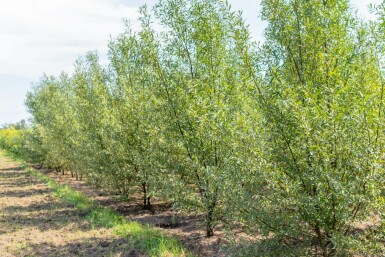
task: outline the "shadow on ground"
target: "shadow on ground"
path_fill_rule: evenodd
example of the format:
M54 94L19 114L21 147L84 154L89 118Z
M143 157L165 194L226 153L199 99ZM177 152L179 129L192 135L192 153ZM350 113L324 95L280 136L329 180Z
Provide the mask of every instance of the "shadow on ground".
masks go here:
M64 257L83 256L114 256L118 255L122 257L140 257L145 256L140 251L136 250L130 250L125 239L106 239L108 240L92 237L85 240L77 241L69 243L59 247L51 243L43 243L32 245L30 247L33 254L32 256L40 257L41 256L60 256Z
M0 155L0 250L1 257L16 256L120 256L133 257L144 256L140 251L132 249L125 239L119 238L113 234L111 229L96 228L89 223L85 217L88 213L77 210L70 204L66 204L54 197L51 190L44 184L33 178L26 172Z

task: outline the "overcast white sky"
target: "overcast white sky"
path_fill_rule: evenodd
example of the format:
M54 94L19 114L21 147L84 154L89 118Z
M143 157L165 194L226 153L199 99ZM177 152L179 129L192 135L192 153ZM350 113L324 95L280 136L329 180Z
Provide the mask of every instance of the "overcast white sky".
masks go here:
M38 81L42 74L57 75L63 70L72 73L74 61L89 50L97 50L102 60L106 61L107 46L110 36L115 36L123 31L123 18L135 21L138 17L137 8L144 4L153 5L157 0L0 0L0 124L15 122L28 117L24 104L26 92L31 88L31 82ZM242 10L245 18L249 24L255 39L261 40L265 24L261 22L258 16L260 9L259 4L260 0L229 0L234 10ZM366 6L370 3L380 3L381 0L352 0L362 16L371 17Z

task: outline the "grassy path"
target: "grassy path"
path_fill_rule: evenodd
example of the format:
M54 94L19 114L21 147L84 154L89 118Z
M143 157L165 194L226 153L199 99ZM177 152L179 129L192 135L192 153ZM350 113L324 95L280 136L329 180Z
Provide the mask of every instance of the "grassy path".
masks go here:
M0 256L127 256L184 256L183 250L179 249L174 240L165 238L153 229L145 228L140 225L117 219L115 214L95 206L81 195L60 185L50 184L49 179L44 182L44 177L36 178L37 174L21 168L19 163L13 161L6 157L0 152ZM170 252L167 247L175 248ZM111 224L111 219L115 221Z

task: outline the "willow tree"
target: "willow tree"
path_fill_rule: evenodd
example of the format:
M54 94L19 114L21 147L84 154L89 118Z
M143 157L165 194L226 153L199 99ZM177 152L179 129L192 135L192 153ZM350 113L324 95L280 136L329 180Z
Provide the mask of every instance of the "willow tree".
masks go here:
M151 18L145 6L140 9L142 15L140 19L141 25L140 31L136 33L131 29L129 24L126 24L126 31L110 42L109 49L113 83L112 89L113 99L113 110L114 124L117 128L116 139L114 143L117 150L116 154L116 158L120 158L120 162L125 164L127 170L125 172L130 173L132 177L131 186L140 186L143 196L143 205L145 209L151 208L151 204L150 200L157 182L162 179L154 162L154 154L157 150L157 144L161 135L154 118L157 112L155 104L156 99L151 87L155 82L151 67L151 61L152 43L148 43L155 40L155 33L150 26Z
M234 126L243 110L244 85L238 81L242 69L239 54L237 48L237 32L243 25L238 14L232 12L228 4L222 1L196 0L192 1L176 0L163 0L158 3L155 8L156 17L165 29L163 33L159 44L158 61L153 62L154 70L158 79L157 90L158 100L164 104L163 120L165 137L165 166L168 171L173 172L176 176L174 181L170 181L178 193L174 196L177 201L204 212L206 217L206 236L212 236L217 220L222 214L220 210L224 207L224 201L221 182L227 169L231 169L228 163L232 154L232 144L235 139Z
M71 143L67 140L69 135L72 134L70 127L72 123L70 118L72 114L69 98L70 90L70 79L67 74L62 73L59 78L44 76L35 86L32 91L28 93L26 103L29 112L33 115L34 121L32 131L27 132L25 136L26 143L25 147L29 149L31 155L36 157L40 155L39 159L43 158L46 165L56 168L57 171L63 171L69 168L70 156L72 150Z
M73 136L73 142L77 145L76 156L74 160L74 168L86 176L97 185L116 189L125 195L128 188L128 183L131 179L130 175L121 171L124 169L117 160L115 144L116 140L115 136L116 132L116 128L113 122L112 98L110 80L108 70L101 66L96 53L90 52L85 57L78 60L75 67L75 71L72 78L73 90L76 111L75 116L77 123L77 132Z
M245 47L243 59L256 88L255 98L263 117L262 141L258 143L259 153L255 175L250 173L249 182L239 189L244 192L239 204L240 219L250 227L255 227L266 234L266 239L259 249L276 249L280 254L292 252L310 254L309 250L324 256L339 256L361 253L379 254L383 247L376 240L372 229L357 230L361 222L373 219L382 211L383 159L384 131L383 88L382 77L366 25L355 18L347 0L310 1L288 0L262 1L262 17L269 23L265 32L266 41L256 57ZM373 227L380 226L374 222Z

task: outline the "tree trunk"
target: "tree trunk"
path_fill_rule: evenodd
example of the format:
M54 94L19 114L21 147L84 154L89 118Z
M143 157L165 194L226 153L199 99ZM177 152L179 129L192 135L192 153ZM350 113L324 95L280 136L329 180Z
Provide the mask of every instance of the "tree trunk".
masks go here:
M214 200L210 202L207 209L206 220L206 236L209 237L213 236L214 234L213 227L214 229L214 212L216 204L216 200Z
M209 237L213 236L214 235L213 226L213 208L209 208L209 209L206 216L206 236Z
M328 257L333 255L329 254L328 248L323 237L323 233L322 233L320 228L319 228L318 224L316 224L314 229L316 233L318 240L319 246L322 252L323 257Z
M144 206L143 208L147 210L151 209L150 197L146 196L148 195L148 184L145 182L142 183L143 198L143 202Z

